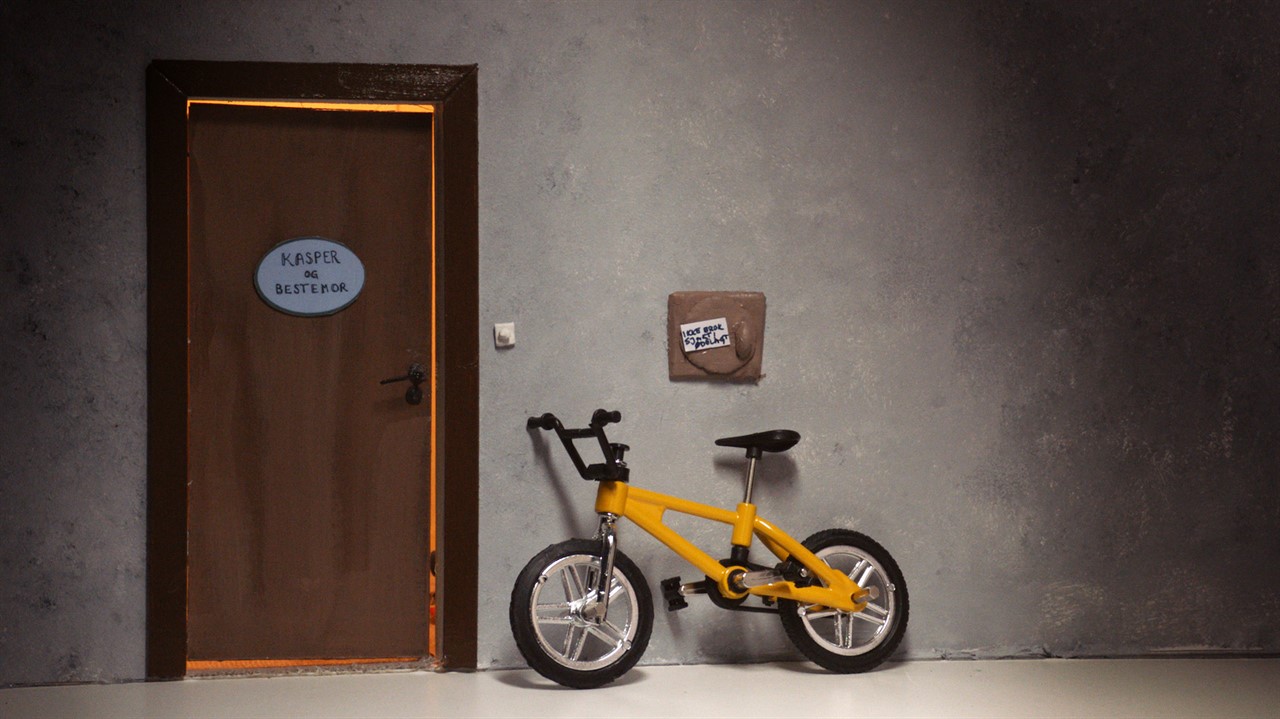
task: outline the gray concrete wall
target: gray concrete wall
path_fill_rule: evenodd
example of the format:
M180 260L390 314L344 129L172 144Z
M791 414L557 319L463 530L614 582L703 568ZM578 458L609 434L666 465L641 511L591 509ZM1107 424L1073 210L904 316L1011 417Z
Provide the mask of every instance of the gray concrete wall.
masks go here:
M826 526L858 527L893 551L911 584L912 622L902 655L913 658L1280 651L1280 511L1277 458L1280 261L1276 191L1280 166L1279 9L1274 4L980 3L75 2L13 0L0 4L0 407L0 683L133 680L144 673L145 244L143 70L151 58L480 64L482 517L479 652L482 667L519 663L505 620L510 583L525 560L548 542L591 531L591 486L575 477L560 451L525 433L523 417L547 410L578 420L598 406L622 409L635 481L716 504L737 501L739 458L710 445L715 436L783 426L805 435L795 451L767 461L760 499L765 514L801 535ZM665 298L670 291L756 289L769 297L763 380L757 385L670 384L665 375ZM724 662L796 657L771 617L727 614L698 605L678 614L659 613L646 662ZM624 546L653 582L687 570L640 533L623 531ZM490 325L516 321L518 347L493 351ZM724 532L689 528L711 548L723 544Z

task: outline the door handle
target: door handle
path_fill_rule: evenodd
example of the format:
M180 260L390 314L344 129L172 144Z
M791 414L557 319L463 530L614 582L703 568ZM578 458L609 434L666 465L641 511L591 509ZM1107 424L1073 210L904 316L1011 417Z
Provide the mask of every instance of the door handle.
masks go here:
M406 375L380 380L381 385L405 381L409 381L411 385L405 392L405 400L408 404L415 405L420 404L423 398L423 393L420 385L426 380L426 371L420 363L414 363L409 366Z

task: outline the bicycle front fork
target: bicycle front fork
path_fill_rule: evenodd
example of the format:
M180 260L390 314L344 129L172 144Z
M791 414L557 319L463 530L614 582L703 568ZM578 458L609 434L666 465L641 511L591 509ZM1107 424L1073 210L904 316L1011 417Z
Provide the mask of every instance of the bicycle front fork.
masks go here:
M607 616L609 596L617 544L616 525L618 516L611 513L601 513L599 526L596 537L600 542L600 572L597 576L595 586L592 590L593 600L583 611L583 617L596 623L602 623Z

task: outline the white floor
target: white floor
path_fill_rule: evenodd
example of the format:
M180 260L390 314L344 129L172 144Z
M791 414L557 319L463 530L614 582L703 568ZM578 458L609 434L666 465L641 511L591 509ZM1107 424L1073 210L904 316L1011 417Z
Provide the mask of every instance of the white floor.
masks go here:
M837 676L805 664L640 667L607 688L583 691L560 689L527 670L439 674L423 672L235 679L195 679L177 682L0 689L0 718L157 717L606 717L1089 717L1280 717L1280 659L1117 659L1099 660L925 661L889 664L870 674Z

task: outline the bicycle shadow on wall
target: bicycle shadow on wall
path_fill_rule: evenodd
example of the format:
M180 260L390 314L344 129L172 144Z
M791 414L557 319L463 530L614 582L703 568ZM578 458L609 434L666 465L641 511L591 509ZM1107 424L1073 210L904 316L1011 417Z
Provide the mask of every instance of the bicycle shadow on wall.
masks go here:
M762 459L756 477L755 491L757 497L780 500L796 495L799 487L799 470L794 458L786 454L773 454L766 459ZM713 468L717 479L723 478L723 485L729 487L730 496L742 493L744 485L743 475L746 469L746 461L739 453L719 452L713 458ZM718 481L716 490L721 486Z
M566 481L553 460L551 451L553 443L545 440L540 434L529 432L528 436L535 460L534 465L546 471L550 481L548 482L554 493L560 512L560 523L562 532L574 537L592 536L593 528L584 522L581 513L574 511L577 505L574 499L575 495L569 485L577 487L585 483L575 476Z
M742 665L781 662L802 662L803 658L777 629L780 620L776 614L719 610L708 601L707 605L678 612L659 612L665 615L665 624L676 646L696 647L695 656L684 661L695 664ZM812 665L816 673L823 673L819 667Z

